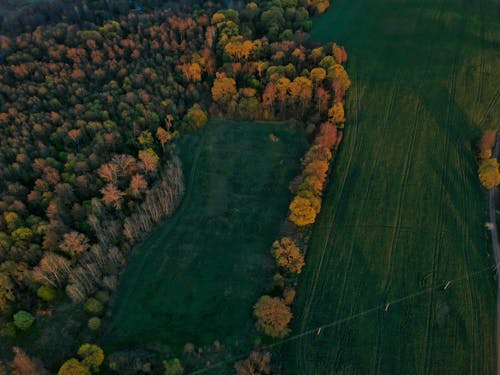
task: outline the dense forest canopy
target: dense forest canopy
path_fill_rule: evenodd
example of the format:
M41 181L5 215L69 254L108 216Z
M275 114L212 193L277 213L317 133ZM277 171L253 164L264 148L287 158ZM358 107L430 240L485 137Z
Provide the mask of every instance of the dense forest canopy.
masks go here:
M325 0L274 0L247 3L239 11L232 9L214 10L210 4L190 12L168 9L129 12L130 4L124 1L74 3L75 19L64 10L64 23L47 24L50 20L43 17L30 23L34 30L17 35L13 19L4 18L2 28L12 28L12 35L0 35L0 260L0 309L3 334L12 334L12 315L17 311L35 312L43 303L50 304L58 290L64 290L73 301L93 307L96 293L113 293L129 247L166 214L174 209L183 192L182 173L171 142L176 137L205 125L210 116L238 119L296 119L306 123L315 140L304 160L304 171L294 184L293 191L297 194L290 207L290 219L298 228L313 223L321 205L321 197L332 149L341 141L337 128L345 122L343 99L350 82L342 64L348 59L345 50L337 45L311 46L306 33L311 27L311 15L322 12L329 6ZM290 239L283 238L274 245L273 255L285 272L299 273L303 265L302 255ZM264 330L278 337L287 333L286 322L276 327L271 316ZM257 317L277 299L264 296L256 312ZM126 13L115 19L103 19Z

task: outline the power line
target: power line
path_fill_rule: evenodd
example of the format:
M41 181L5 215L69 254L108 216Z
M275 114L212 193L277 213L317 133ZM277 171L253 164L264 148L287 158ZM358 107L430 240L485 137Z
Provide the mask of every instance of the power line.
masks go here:
M381 310L387 311L388 307L428 293L439 289L446 291L450 290L449 287L454 283L462 281L474 277L487 271L492 271L500 269L500 263L493 266L489 266L470 273L467 273L460 277L454 279L446 280L444 284L440 283L423 289L419 291L407 295L381 304L343 318L309 329L283 339L271 344L260 347L258 350L267 350L283 344L311 334L321 332L321 330L345 323L376 311ZM231 363L245 358L251 353L247 351L247 353L235 356L222 361L217 362L205 368L190 372L189 375L201 374L212 370L226 364Z

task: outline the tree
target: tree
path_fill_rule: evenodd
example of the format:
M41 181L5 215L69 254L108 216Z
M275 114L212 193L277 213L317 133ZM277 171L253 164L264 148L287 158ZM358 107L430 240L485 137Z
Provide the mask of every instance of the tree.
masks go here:
M220 104L226 104L230 102L236 96L237 92L236 86L236 82L233 78L229 78L224 75L226 74L221 73L217 73L211 91L212 95L212 99Z
M338 124L346 122L345 121L345 117L343 104L339 102L335 102L328 112L329 121L334 124Z
M191 126L198 129L203 127L208 121L208 117L198 104L196 104L188 110L186 117L186 119Z
M74 358L72 358L63 363L58 372L58 375L91 375L91 371L84 365L81 362Z
M291 212L289 216L290 221L294 223L299 226L305 226L314 223L316 218L316 210L315 210L311 200L305 198L300 196L296 196L292 201L289 207Z
M145 191L146 191L148 185L146 180L141 174L137 174L133 176L132 177L130 183L130 191L134 197L138 197Z
M281 338L287 335L290 331L288 325L292 318L292 314L289 308L281 298L274 297L274 298L267 295L263 295L254 306L254 314L257 319L257 326L266 334L274 338Z
M311 70L310 75L312 80L316 86L322 82L326 77L326 70L320 67L316 67Z
M120 209L122 204L122 199L126 193L120 191L114 184L110 183L100 190L102 197L102 201L107 205L115 207L116 209ZM139 153L144 152L143 150Z
M293 240L288 237L283 237L280 241L276 241L273 243L272 252L278 266L284 268L287 272L299 274L304 266L304 259L303 255L298 247Z
M63 240L58 247L64 252L72 256L76 256L83 253L88 250L89 246L89 239L82 233L77 232L73 231L63 235Z
M490 189L500 184L500 176L499 165L497 160L493 158L487 159L482 162L479 168L479 178L481 183L486 189Z
M236 362L234 366L237 375L267 375L271 373L271 353L265 352L256 351L252 351L247 359Z
M158 166L159 158L158 156L152 148L147 148L149 149L139 151L139 158L142 162L142 166L145 171L150 173L156 171Z
M49 373L45 368L41 360L37 358L31 357L26 354L21 348L17 347L13 347L13 351L15 355L11 365L12 368L11 375L45 375Z
M342 64L346 62L348 58L348 56L346 51L343 46L338 46L335 42L332 47L332 52L334 57L338 64Z
M93 372L98 372L100 367L104 360L104 353L102 349L98 346L93 344L86 343L81 346L78 351L78 355L82 358L81 363Z
M319 133L314 142L316 144L326 148L331 149L336 145L337 137L337 127L329 122L326 122L321 124Z
M491 158L492 153L492 149L494 146L496 141L496 137L497 131L495 130L485 130L478 143L478 147L480 154L481 159L485 160L486 159Z
M175 359L168 360L164 360L162 363L164 367L164 375L180 375L184 373L184 368L183 368L181 363L178 358L173 358Z
M158 127L156 132L156 136L162 147L163 151L165 151L165 144L169 142L173 137L173 135L162 127Z
M13 317L15 326L20 329L22 330L26 330L31 327L35 319L34 318L29 312L22 310L16 313Z
M52 302L56 297L56 291L52 288L48 286L44 285L43 285L38 288L37 292L37 296L41 299L46 302Z

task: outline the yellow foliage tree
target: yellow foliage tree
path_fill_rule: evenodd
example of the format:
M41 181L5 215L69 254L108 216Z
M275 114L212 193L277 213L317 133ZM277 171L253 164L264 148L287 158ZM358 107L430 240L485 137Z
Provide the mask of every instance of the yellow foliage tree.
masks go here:
M315 222L317 212L313 206L313 203L308 199L300 196L296 196L292 201L289 207L291 212L289 216L290 221L294 223L299 226L305 226L311 224Z
M490 189L500 184L500 174L498 161L494 158L490 158L483 161L479 168L479 178L481 183L486 189Z
M211 91L213 100L221 104L225 104L231 101L237 95L236 83L234 79L226 77L224 74L217 73L217 77L215 80Z
M342 103L341 102L337 102L333 104L333 106L329 109L328 113L329 121L334 124L339 124L345 122L345 118L344 107Z
M283 237L280 241L274 241L273 246L272 253L275 258L277 265L292 273L299 274L304 266L304 257L300 250L293 240L287 237Z

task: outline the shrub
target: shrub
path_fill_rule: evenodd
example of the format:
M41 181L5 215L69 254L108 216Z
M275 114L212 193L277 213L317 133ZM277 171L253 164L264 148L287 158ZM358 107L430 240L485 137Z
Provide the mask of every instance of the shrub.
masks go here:
M291 288L292 287L287 287L283 292L283 297L285 304L290 305L292 304L295 298L296 293L295 289Z
M31 327L35 319L34 318L29 312L22 310L21 310L14 315L14 323L16 327L22 330L26 330Z
M85 302L84 307L85 311L86 311L93 314L99 314L101 313L103 309L103 305L100 301L95 298L90 298Z
M44 285L43 285L38 288L37 292L37 296L41 299L46 302L52 302L56 297L56 291L52 288L48 286Z
M101 319L97 317L93 317L88 320L88 328L94 331L99 329L101 325Z

